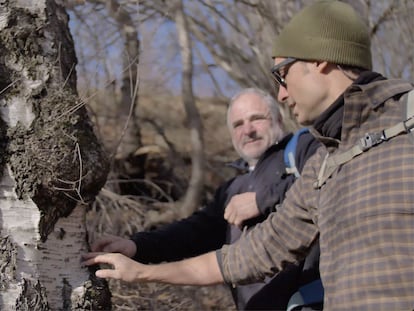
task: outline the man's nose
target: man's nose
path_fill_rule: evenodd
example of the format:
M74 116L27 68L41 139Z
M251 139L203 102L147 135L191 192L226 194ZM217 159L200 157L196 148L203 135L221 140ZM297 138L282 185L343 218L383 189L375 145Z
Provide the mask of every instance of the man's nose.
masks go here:
M255 129L253 125L250 121L246 122L245 122L243 126L243 131L245 135L250 135L253 131L254 133Z

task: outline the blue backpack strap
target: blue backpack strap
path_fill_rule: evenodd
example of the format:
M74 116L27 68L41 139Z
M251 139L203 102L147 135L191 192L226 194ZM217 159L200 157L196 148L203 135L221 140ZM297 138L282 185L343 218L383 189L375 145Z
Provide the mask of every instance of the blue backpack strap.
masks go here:
M302 297L305 304L308 305L320 302L322 302L324 298L324 289L322 284L321 279L318 279L314 281L306 284L299 288L299 291Z
M300 174L296 166L295 160L296 156L296 149L298 141L300 135L309 131L308 128L301 128L301 129L294 133L294 134L287 144L284 151L284 161L286 168L287 175L288 174L294 174L296 178L300 177Z
M324 298L324 289L322 284L321 279L317 279L300 287L298 291L293 294L288 303L287 311L291 311L299 307L304 307L313 305L318 304L323 304Z
M412 90L408 92L406 104L405 113L405 119L407 119L414 116L414 89L412 89Z

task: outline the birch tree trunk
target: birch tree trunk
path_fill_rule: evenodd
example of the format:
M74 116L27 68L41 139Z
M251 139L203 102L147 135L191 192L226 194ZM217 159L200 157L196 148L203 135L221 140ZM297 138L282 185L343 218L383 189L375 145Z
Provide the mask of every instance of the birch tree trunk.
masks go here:
M110 310L110 297L107 284L92 277L87 269L80 266L80 254L87 251L85 217L86 207L94 198L104 183L108 170L108 161L94 134L84 104L77 98L75 69L76 61L72 39L68 29L68 16L59 0L13 1L0 1L0 175L0 285L0 310Z

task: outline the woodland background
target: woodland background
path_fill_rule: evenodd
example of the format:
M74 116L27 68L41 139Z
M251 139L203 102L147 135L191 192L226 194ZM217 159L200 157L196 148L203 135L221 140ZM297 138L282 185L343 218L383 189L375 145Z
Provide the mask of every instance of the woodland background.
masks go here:
M71 19L70 25L77 56L78 91L94 122L95 130L111 159L111 170L108 180L88 214L88 223L91 241L103 233L127 236L139 230L150 230L190 214L210 199L216 186L234 173L224 165L235 158L225 123L226 104L231 95L242 88L255 86L274 93L273 83L270 74L272 40L284 25L299 9L313 1L289 0L66 0L66 7ZM374 69L388 77L402 77L414 82L414 2L410 0L347 0L366 20L370 29L373 48ZM111 281L114 310L207 310L235 310L228 289L222 286L200 288L154 284L141 284L129 285ZM297 128L288 111L284 110L287 126L291 129Z

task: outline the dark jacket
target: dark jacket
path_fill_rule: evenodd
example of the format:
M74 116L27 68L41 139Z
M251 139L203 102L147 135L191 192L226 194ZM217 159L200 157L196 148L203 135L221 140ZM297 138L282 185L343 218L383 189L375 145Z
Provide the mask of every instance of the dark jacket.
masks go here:
M323 144L307 162L301 176L287 194L280 212L271 215L244 238L230 246L225 246L216 253L225 282L236 283L256 281L283 269L289 263L304 257L313 241L319 236L321 249L320 271L325 293L324 309L329 310L412 310L414 305L414 228L414 132L399 135L377 145L337 167L320 186L317 182L325 156L334 157L350 150L370 133L378 133L397 124L406 118L405 104L403 95L414 87L410 84L401 80L386 80L370 72L361 74L358 80L350 86L332 107L335 111L327 111L315 125Z
M269 214L275 211L275 206L281 203L284 199L286 192L294 182L295 178L293 174L287 174L284 162L284 148L292 135L288 135L278 144L267 150L251 173L240 176L230 185L231 193L256 192L256 199L261 215L244 223L243 230L247 230L266 219ZM285 271L273 277L267 277L264 282L241 285L231 287L233 297L237 305L238 310L285 310L288 302L293 293L302 285L319 278L319 244L316 244L312 253L307 260L306 271L303 271L304 261L297 265L293 265ZM300 173L306 161L314 153L318 146L310 133L300 135L296 151L296 165ZM228 225L226 244L231 244L238 240L242 233L241 229L233 225ZM226 205L232 196L228 196Z
M247 166L244 161L237 161L232 165L245 170L244 174L239 175L220 186L217 190L213 200L206 207L187 218L173 223L155 231L135 233L131 238L137 245L138 252L133 259L143 263L158 263L164 261L174 261L202 254L220 248L226 243L231 242L231 232L223 216L225 207L233 195L248 192L256 192L257 205L262 213L261 216L246 222L247 228L264 220L270 212L275 211L275 206L283 201L285 193L295 180L295 176L286 174L283 158L284 148L293 134L289 134L277 144L270 147L262 156L252 172L246 172ZM282 304L285 308L289 298L298 288L300 281L299 274L303 267L297 266L288 275L277 277L280 281L276 287L276 280L269 286L253 286L242 290L238 288L233 289L234 298L239 309L249 308L254 309L272 308L277 310ZM310 133L300 135L296 153L296 164L300 172L305 162L315 151L319 144ZM319 263L316 259L316 268ZM241 295L237 295L240 290Z

